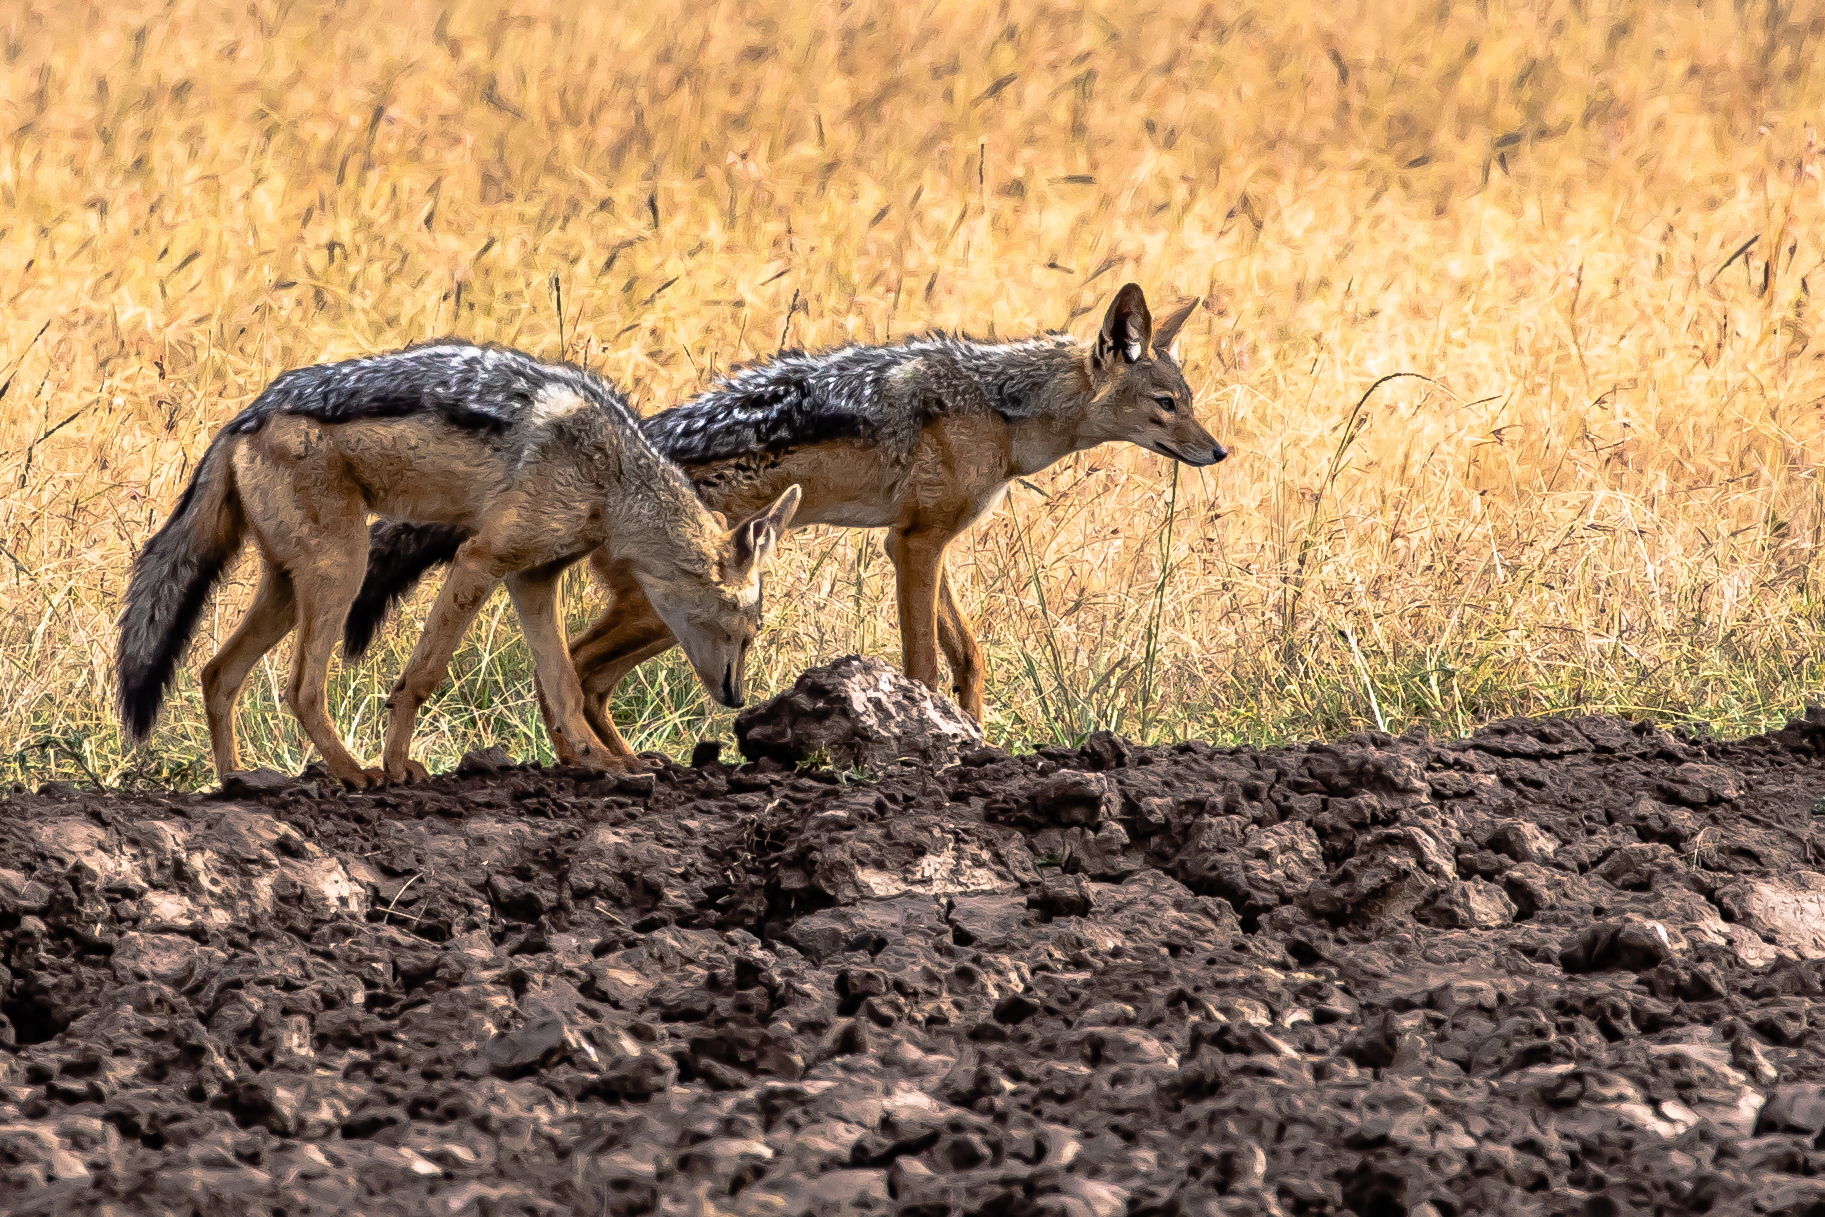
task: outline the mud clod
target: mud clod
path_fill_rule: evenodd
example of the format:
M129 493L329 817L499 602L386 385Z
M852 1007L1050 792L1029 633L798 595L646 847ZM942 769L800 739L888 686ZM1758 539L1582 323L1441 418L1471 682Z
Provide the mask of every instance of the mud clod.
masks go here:
M981 728L947 699L906 678L878 658L851 655L803 673L790 691L743 711L736 719L735 731L743 757L753 761L768 759L784 765L796 765L816 759L836 768L877 770L905 759L939 767L956 762L960 753L982 744Z
M1605 718L1498 724L1459 742L1373 734L1288 749L1140 748L1109 736L1028 756L965 744L958 765L885 765L877 777L716 759L619 778L520 765L493 749L420 786L349 795L320 774L238 783L218 795L54 790L0 801L0 1210L9 1213L390 1213L1095 1214L1810 1212L1825 1201L1816 1146L1825 1123L1825 884L1812 813L1825 795L1825 714L1728 744Z

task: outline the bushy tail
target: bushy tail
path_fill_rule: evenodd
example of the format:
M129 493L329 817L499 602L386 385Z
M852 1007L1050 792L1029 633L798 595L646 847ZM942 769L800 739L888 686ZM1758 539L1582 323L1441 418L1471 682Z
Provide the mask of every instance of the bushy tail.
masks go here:
M121 619L118 657L119 711L131 738L142 741L150 734L166 692L213 587L241 546L246 522L234 489L228 441L220 436L206 452L174 512L136 557Z
M397 605L432 567L451 562L469 532L450 525L405 523L383 520L371 524L367 572L346 621L343 650L346 657L353 659L365 653L379 627Z

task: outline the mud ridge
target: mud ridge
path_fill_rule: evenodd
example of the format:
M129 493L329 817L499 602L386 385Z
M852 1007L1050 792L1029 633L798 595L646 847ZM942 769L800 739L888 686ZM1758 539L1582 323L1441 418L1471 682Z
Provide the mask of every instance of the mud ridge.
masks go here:
M492 750L422 787L345 795L323 777L254 776L217 795L13 790L0 809L0 1211L16 1214L699 1214L1116 1215L1825 1212L1825 768L1825 711L1775 733L1726 743L1608 718L1496 723L1459 742L1372 734L1291 749L1137 748L1111 736L1024 756L978 746L952 767L889 766L874 777L716 760L622 780L518 764Z

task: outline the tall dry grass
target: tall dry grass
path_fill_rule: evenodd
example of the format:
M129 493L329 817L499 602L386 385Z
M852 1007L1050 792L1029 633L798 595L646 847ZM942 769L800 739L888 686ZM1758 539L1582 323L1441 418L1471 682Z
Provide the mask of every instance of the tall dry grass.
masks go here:
M1090 326L1121 281L1208 300L1182 342L1201 410L1237 455L1212 471L1178 471L1135 449L1097 449L1016 487L1005 509L956 548L952 567L990 648L993 736L1039 743L1108 725L1133 734L1261 740L1424 722L1455 732L1491 716L1602 708L1745 731L1782 718L1820 688L1825 355L1815 294L1825 290L1824 153L1811 130L1825 100L1825 9L1818 4L1251 2L812 4L718 0L618 5L162 3L80 7L37 1L0 15L0 409L0 761L13 777L207 781L206 751L190 672L150 750L126 755L107 708L113 621L132 553L169 510L213 431L281 369L455 332L587 362L656 410L733 365L790 346L880 340L935 326L999 337ZM799 535L784 560L754 684L775 689L811 662L856 649L896 656L890 585L876 535L818 530ZM522 645L502 599L477 628L419 736L433 764L484 741L542 755ZM646 667L620 707L639 744L673 750L725 729L675 661ZM413 636L409 627L337 681L334 711L360 751L375 752L382 697ZM249 757L288 767L310 759L277 700L284 650L257 675L242 717ZM231 629L253 573L244 565L207 622L200 650Z

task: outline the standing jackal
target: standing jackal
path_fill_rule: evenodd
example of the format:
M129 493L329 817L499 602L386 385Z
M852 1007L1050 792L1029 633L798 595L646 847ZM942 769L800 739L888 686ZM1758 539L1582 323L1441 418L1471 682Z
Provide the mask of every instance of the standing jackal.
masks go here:
M600 379L577 368L544 364L516 351L443 341L384 355L290 371L277 379L213 440L172 516L136 558L121 624L118 664L120 711L132 737L145 738L213 586L250 533L266 563L255 599L240 627L203 670L202 681L215 764L223 776L239 767L232 719L234 704L253 665L298 625L287 702L334 776L353 787L425 776L408 754L415 713L442 680L461 637L494 588L505 580L527 637L552 735L568 760L600 768L627 768L626 747L606 747L589 728L556 603L561 572L593 550L629 581L681 645L712 697L726 706L742 705L746 653L759 624L760 573L799 503L799 487L788 486L733 531L705 507L680 469L654 449L621 396ZM364 769L346 749L324 706L327 667L371 560L392 561L384 545L370 553L370 513L392 522L391 542L453 564L411 659L388 699L389 721L381 770Z
M684 467L706 505L731 514L751 510L793 483L805 489L794 523L889 529L886 549L894 565L904 668L908 675L937 689L939 648L948 660L963 709L981 719L985 681L977 641L953 594L943 563L947 544L996 504L1013 478L1037 473L1067 455L1111 441L1127 441L1194 466L1210 466L1228 454L1192 415L1192 395L1169 348L1196 301L1154 326L1141 288L1128 283L1117 294L1089 345L1063 334L994 345L945 335L816 354L789 353L738 372L690 402L650 417L642 425L653 445ZM603 741L626 753L604 703L634 665L675 645L665 623L615 554L598 550L590 564L612 595L607 609L573 647L590 723ZM387 525L378 525L374 564L350 617L351 645L363 646L388 609L443 554Z

